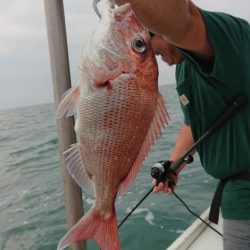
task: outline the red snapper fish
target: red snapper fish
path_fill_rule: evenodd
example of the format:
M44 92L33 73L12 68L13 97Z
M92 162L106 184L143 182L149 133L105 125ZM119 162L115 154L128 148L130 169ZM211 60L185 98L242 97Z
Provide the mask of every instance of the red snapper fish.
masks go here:
M66 151L67 169L76 182L85 190L93 189L95 201L92 207L69 231L61 240L57 249L60 250L77 241L93 238L102 250L120 250L115 208L115 201L117 194L125 193L135 178L144 160L153 144L161 135L161 131L166 127L168 120L168 115L163 98L157 88L158 70L157 63L150 44L150 37L148 31L138 23L129 3L116 7L109 1L104 7L98 27L84 48L81 57L79 83L67 92L57 110L57 119L64 115L71 116L75 111L77 116L75 130L79 140Z

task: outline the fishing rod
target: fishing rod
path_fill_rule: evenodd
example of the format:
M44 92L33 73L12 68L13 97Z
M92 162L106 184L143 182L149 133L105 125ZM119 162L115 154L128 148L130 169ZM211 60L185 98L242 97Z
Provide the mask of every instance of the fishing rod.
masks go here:
M169 175L172 174L176 175L176 171L183 163L189 164L193 162L193 157L191 154L194 149L199 145L205 141L209 136L224 124L228 121L240 110L248 104L246 96L238 96L233 102L212 124L208 129L191 147L185 154L174 162L168 161L160 161L153 165L151 169L151 176L157 180L157 184L152 187L146 194L118 225L119 229L123 224L137 208L152 192L155 187L161 182L167 182L171 185L170 178L169 180ZM189 209L185 202L172 190L172 192L175 196L186 208L189 212L199 219L217 233L222 236L222 234L212 227L198 215Z

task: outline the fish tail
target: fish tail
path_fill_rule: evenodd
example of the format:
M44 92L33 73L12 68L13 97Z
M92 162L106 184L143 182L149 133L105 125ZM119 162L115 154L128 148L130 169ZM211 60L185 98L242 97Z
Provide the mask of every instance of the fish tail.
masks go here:
M92 238L94 239L102 250L120 250L120 244L119 239L115 211L111 214L107 215L102 215L95 210L93 207L88 213L79 220L61 240L58 245L57 250L61 250L65 248L71 244L75 242Z

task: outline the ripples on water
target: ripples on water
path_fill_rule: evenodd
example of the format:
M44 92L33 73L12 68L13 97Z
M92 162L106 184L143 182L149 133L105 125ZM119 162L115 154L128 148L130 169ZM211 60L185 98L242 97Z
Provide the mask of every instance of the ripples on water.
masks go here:
M51 250L56 249L57 243L66 231L61 172L60 173L57 133L54 122L54 109L52 104L43 105L2 111L0 111L0 250ZM194 219L173 196L168 197L161 194L151 194L120 229L120 237L123 250L164 250ZM175 85L168 85L161 88L161 91L166 98L167 104L171 119L170 123L163 136L152 149L141 170L134 184L125 195L117 198L116 206L118 221L122 220L126 214L151 187L150 167L158 160L167 159L176 139L179 126L183 120L176 94ZM197 213L203 212L209 205L215 182L206 175L200 166L198 159L183 171L176 191L190 206ZM93 203L93 198L84 194L84 209L87 210ZM93 241L88 241L88 249L92 250L99 249Z

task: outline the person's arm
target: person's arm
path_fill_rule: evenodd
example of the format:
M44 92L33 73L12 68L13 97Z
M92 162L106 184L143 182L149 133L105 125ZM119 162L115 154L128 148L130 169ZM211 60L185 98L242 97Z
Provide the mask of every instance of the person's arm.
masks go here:
M203 61L211 62L213 58L213 50L207 35L203 19L198 9L191 1L187 0L114 0L119 5L130 2L138 20L148 29L152 32L163 37L176 46L187 50L193 53Z
M194 142L192 134L191 129L188 125L184 124L183 124L180 129L176 143L170 156L169 160L173 161L177 160L185 154L191 147L194 143ZM158 186L154 188L154 192L157 192L162 191L169 194L172 192L172 189L165 184L166 183L161 182ZM182 164L177 170L176 172L177 176L180 172L185 166L187 164ZM172 175L171 174L171 178L176 184L178 179L176 176ZM156 180L153 180L153 184L156 184ZM193 155L196 151L194 150L191 154Z

